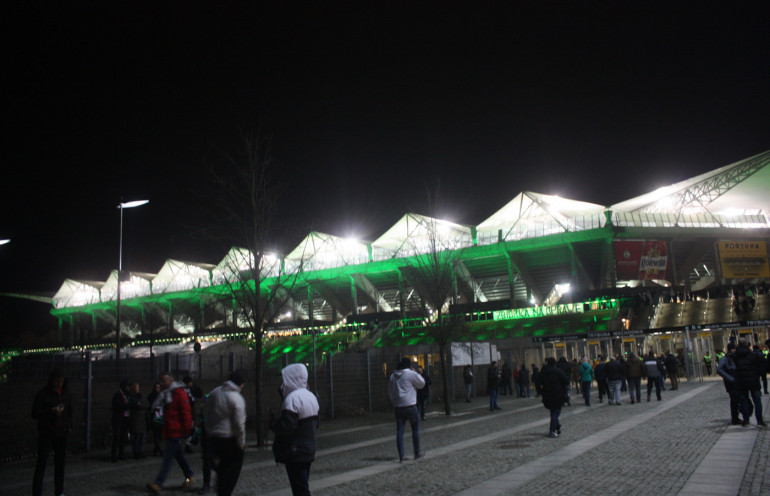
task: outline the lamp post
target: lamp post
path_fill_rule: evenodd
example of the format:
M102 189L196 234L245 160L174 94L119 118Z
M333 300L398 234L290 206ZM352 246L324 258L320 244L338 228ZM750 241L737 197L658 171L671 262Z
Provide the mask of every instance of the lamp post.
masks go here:
M137 201L121 202L117 207L120 211L120 226L119 249L119 260L117 280L117 290L116 331L116 360L120 360L120 341L121 337L120 316L121 289L122 271L122 250L123 228L123 209L138 207L149 203L149 200L135 200Z
M3 245L8 243L12 240L8 239L0 239L0 245Z

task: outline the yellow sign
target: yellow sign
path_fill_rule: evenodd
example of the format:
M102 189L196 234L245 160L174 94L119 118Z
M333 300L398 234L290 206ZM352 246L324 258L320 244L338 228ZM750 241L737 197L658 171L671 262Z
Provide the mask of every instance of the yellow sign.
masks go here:
M593 340L595 341L588 341L587 344L590 345L599 345L599 341L597 340Z
M748 334L752 334L753 333L753 329L740 329L739 332L740 335Z
M555 343L555 347L558 348L565 348L565 343L561 342L557 342L559 343Z
M668 340L672 339L672 336L670 335L660 335L659 338L661 340Z
M745 278L770 277L770 267L768 260L766 245L765 241L719 241L718 243L720 260L722 272L722 277L727 279L738 278Z
M623 342L626 343L631 343L635 342L635 338L623 338Z
M709 338L711 337L711 333L709 332L701 332L697 335L701 338Z

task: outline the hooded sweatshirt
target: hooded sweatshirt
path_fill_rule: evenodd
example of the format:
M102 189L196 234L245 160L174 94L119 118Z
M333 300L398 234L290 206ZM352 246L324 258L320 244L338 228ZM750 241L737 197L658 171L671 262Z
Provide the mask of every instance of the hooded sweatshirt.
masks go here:
M277 463L308 463L313 461L316 449L316 432L319 422L319 406L316 396L307 388L308 372L304 364L297 363L289 365L282 370L283 383L281 387L282 401L280 416L270 424L270 428L276 436L273 446L274 457Z
M396 370L391 376L388 386L388 395L394 407L407 407L416 405L416 390L424 387L425 383L424 379L414 371L408 368Z
M241 393L241 388L230 380L213 390L205 401L204 414L206 425L206 432L210 437L219 438L234 438L241 449L245 449L246 433L245 427L246 419L246 410L245 401Z

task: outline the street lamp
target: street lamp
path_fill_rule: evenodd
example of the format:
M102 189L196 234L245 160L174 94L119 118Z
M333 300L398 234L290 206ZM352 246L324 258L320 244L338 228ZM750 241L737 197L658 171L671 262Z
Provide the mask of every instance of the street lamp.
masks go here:
M12 240L8 239L0 239L0 245L3 245L8 243Z
M117 281L117 300L116 323L116 360L120 360L120 341L121 337L120 316L120 294L122 275L122 250L123 228L123 210L127 208L135 208L149 203L149 200L135 200L137 201L121 202L117 207L120 211L120 227L119 250L119 261Z

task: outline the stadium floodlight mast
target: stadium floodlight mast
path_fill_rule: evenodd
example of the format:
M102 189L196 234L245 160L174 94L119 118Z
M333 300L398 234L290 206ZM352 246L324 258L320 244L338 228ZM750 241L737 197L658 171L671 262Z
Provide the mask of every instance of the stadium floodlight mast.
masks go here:
M116 360L120 360L120 343L121 337L120 314L121 293L122 269L122 251L123 229L123 210L127 208L133 208L142 206L150 202L148 200L135 200L137 201L121 202L117 207L120 211L120 226L119 249L119 260L117 280L116 315ZM117 366L115 370L120 370Z

